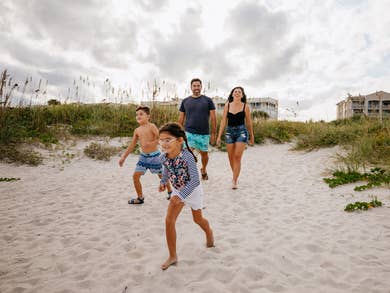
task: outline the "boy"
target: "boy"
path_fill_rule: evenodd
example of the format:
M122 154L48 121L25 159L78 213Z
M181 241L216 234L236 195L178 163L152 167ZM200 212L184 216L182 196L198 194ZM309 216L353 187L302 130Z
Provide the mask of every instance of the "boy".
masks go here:
M136 110L136 120L139 125L134 131L132 141L119 161L119 165L122 167L127 157L135 148L138 141L142 151L133 174L133 182L137 194L137 198L133 198L128 201L129 204L144 204L144 197L142 191L142 186L140 181L140 177L145 174L148 169L149 169L151 173L156 174L161 178L162 170L162 165L159 157L161 153L158 148L158 144L159 132L155 124L149 122L150 114L150 109L145 106L139 106ZM168 195L167 199L169 199L172 192L171 187L168 185Z

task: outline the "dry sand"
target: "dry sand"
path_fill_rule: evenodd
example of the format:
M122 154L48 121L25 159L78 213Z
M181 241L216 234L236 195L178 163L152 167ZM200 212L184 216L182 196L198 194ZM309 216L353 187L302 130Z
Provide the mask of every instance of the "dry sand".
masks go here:
M248 147L243 158L243 166L238 190L230 190L231 175L226 153L214 152L210 153L209 180L204 183L204 213L214 230L216 247L206 249L203 231L193 222L189 208L184 209L177 222L179 264L161 272L160 265L167 257L164 229L164 219L168 202L163 194L157 192L158 178L149 173L142 178L146 198L144 205L130 206L127 201L134 193L131 174L138 158L130 155L123 168L118 167L119 156L109 162L95 161L78 154L70 163L54 163L50 160L40 167L17 166L0 164L0 177L21 177L19 182L0 182L0 292L54 292L58 293L83 292L319 292L390 292L390 190L378 188L356 193L353 184L331 189L322 181L326 171L333 166L332 158L337 149L324 149L307 153L290 151L291 144ZM371 200L370 195L376 195L386 206L362 212L347 213L342 210L350 202Z

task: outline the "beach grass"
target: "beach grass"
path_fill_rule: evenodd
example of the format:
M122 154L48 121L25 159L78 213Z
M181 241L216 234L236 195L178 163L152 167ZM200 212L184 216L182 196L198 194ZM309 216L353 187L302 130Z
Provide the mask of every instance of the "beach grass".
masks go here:
M5 152L8 157L11 152L16 150L16 145L23 142L32 142L36 141L46 144L51 144L74 137L102 136L109 137L130 137L137 126L135 117L136 104L54 104L45 106L11 107L2 107L0 111L0 143L4 150L8 145L10 150ZM390 122L387 118L381 122L377 119L370 119L363 117L357 117L329 122L309 122L278 121L254 117L253 125L256 144L261 144L268 140L277 143L294 142L296 150L312 150L325 147L340 146L346 151L338 155L338 159L347 169L354 170L376 166L390 170ZM177 105L155 105L151 110L151 121L159 127L168 122L177 121L178 115ZM218 114L218 125L221 119Z

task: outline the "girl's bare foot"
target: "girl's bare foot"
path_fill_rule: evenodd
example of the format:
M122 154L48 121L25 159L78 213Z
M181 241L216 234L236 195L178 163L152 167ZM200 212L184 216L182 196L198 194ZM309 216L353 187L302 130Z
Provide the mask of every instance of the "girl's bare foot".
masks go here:
M166 270L169 266L174 265L177 263L177 259L176 257L172 258L170 257L161 265L161 269L164 270Z
M213 247L214 247L214 239L212 230L210 230L210 234L207 238L207 241L206 245L208 248Z
M234 190L238 188L238 186L237 181L232 180L232 189Z

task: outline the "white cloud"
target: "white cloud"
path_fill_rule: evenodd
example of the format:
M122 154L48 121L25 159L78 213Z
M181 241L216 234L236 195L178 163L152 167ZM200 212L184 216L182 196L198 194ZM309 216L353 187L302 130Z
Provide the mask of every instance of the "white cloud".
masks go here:
M66 98L74 80L78 80L80 76L94 81L95 87L83 85L85 99L89 101L100 101L108 96L103 82L109 77L111 85L118 90L131 92L130 98L137 101L149 97L151 83L155 80L162 88L160 99L177 94L181 97L188 94L189 80L196 76L202 78L205 84L210 84L209 94L227 95L231 88L237 85L244 86L248 96L271 96L279 99L281 118L295 119L290 110L298 111L296 119L336 119L336 103L347 94L370 93L377 90L389 91L390 69L390 20L388 16L389 0L368 1L328 0L320 2L312 0L257 0L240 1L192 0L188 1L170 0L111 1L93 0L72 2L44 0L37 1L7 0L0 3L0 51L1 69L8 68L11 74L22 83L26 76L33 76L35 80L48 79L50 95Z

